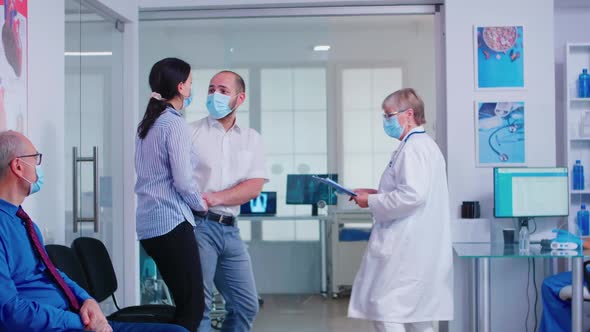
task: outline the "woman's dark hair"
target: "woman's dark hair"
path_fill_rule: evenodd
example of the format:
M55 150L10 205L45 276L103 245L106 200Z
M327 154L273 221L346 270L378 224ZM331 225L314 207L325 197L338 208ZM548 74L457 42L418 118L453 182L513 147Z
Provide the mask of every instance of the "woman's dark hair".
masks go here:
M150 129L158 118L165 110L169 104L168 101L178 95L178 84L187 80L190 74L191 69L190 65L186 62L177 58L165 58L154 64L150 72L149 79L149 83L152 92L158 93L162 97L161 101L153 97L149 101L143 119L139 124L137 132L140 139L144 139L147 135Z

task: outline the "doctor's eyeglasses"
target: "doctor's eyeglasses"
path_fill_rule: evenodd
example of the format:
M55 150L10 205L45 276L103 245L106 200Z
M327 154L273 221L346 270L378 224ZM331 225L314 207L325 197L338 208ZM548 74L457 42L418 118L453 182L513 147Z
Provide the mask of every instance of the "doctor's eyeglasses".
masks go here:
M37 153L35 154L26 155L16 156L16 158L18 158L35 157L35 161L36 165L41 165L42 159L42 153Z
M390 113L383 112L382 114L383 118L387 120L388 119L393 117L401 113L405 112L411 108L408 108L403 110Z

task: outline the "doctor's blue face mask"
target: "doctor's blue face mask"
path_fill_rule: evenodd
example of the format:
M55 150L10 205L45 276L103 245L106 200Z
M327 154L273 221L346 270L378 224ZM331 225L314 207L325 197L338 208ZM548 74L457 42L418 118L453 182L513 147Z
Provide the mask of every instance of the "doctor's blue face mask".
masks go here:
M208 95L207 100L206 106L209 113L211 117L217 120L223 118L229 114L233 111L229 105L232 96L226 95L217 92Z
M403 128L400 124L397 115L406 111L406 110L395 112L390 114L384 113L383 116L383 127L386 134L391 137L399 140L403 132Z

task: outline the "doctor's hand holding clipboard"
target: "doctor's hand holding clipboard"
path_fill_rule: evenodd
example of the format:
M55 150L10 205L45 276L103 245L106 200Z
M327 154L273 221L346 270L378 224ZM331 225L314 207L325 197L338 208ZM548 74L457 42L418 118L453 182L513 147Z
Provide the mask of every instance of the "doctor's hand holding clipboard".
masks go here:
M375 189L365 188L356 188L358 189L353 189L353 192L356 193L356 196L351 196L349 200L349 201L354 200L357 205L362 208L367 208L368 206L368 196L372 194L376 194L379 192Z
M321 182L335 189L337 193L349 195L350 196L349 201L354 200L357 205L362 208L368 207L368 195L378 193L377 189L360 188L351 190L328 178L324 178L316 176L311 176L315 180Z

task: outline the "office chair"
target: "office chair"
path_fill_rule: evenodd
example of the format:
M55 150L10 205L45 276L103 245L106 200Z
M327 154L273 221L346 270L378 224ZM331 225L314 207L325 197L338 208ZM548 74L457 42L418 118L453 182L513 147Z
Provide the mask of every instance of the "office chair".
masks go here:
M47 252L50 259L57 268L84 289L88 291L89 287L83 269L77 256L73 249L66 246L54 244L50 244L45 246Z
M115 292L118 287L116 275L108 251L101 241L93 238L85 237L80 237L73 241L72 246L79 259L88 281L90 295L94 297L100 303L111 296L117 311L106 317L110 320L122 322L143 322L166 323L174 322L175 307L168 305L143 305L120 308L115 297Z

